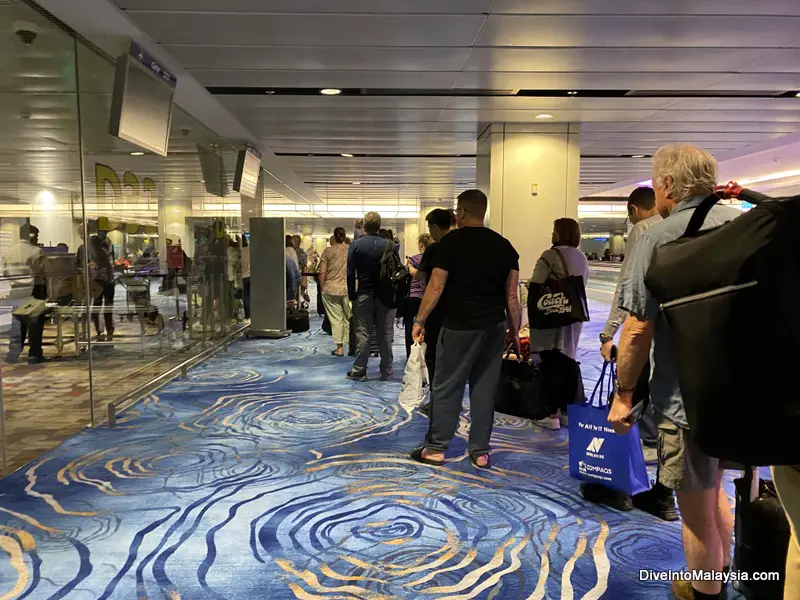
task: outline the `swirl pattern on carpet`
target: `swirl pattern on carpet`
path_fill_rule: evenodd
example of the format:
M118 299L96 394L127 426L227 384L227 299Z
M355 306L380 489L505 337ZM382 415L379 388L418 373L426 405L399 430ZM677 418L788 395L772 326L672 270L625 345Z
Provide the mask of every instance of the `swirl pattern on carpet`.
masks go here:
M494 468L486 473L472 468L465 449L470 414L467 405L445 467L422 466L408 459L408 452L424 439L428 420L399 406L399 381L356 384L343 378L349 364L329 355L330 338L317 332L283 341L244 341L138 404L119 418L119 429L89 429L0 482L0 600L53 598L288 599L439 599L650 598L667 596L668 584L638 581L638 569L683 569L680 525L662 523L642 513L619 513L583 502L567 470L567 431L544 431L521 419L497 414L492 442ZM595 341L605 307L594 305L594 322L585 328L583 369L587 387L598 374Z

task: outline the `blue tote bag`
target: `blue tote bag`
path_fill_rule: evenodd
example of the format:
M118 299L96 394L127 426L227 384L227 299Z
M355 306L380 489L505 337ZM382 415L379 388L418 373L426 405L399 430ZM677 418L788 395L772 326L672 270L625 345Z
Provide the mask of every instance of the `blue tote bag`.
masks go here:
M649 490L650 486L637 424L627 435L617 435L608 421L609 404L608 397L613 390L615 371L613 364L607 363L603 366L602 375L587 403L568 406L569 428L569 459L570 475L578 480L602 485L626 494L633 495Z

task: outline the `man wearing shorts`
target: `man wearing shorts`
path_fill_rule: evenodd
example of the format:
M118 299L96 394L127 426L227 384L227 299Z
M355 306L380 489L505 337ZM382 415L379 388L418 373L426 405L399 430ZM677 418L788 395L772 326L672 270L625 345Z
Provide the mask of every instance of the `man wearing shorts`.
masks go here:
M653 182L658 210L665 219L646 230L627 258L627 269L620 292L619 306L628 313L620 338L618 365L618 386L608 419L619 434L626 434L635 423L632 416L633 398L639 377L647 360L651 356L650 391L658 434L659 481L666 487L675 490L683 521L683 542L688 569L721 572L729 567L733 518L726 494L721 488L722 465L719 460L703 453L692 441L681 395L674 355L671 348L669 326L655 299L645 286L645 277L656 248L682 237L695 210L716 189L717 161L706 152L691 145L672 145L660 149L653 158ZM700 600L725 597L726 592L719 581L680 581L673 584L674 597L684 600ZM741 214L732 207L716 205L704 221L704 228L717 227Z

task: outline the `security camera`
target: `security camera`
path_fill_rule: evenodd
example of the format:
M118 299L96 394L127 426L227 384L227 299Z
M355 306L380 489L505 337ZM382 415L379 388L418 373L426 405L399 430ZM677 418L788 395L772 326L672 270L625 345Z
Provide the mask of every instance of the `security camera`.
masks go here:
M33 44L37 38L39 33L39 28L36 24L27 22L17 22L13 24L16 37L26 46L29 46Z

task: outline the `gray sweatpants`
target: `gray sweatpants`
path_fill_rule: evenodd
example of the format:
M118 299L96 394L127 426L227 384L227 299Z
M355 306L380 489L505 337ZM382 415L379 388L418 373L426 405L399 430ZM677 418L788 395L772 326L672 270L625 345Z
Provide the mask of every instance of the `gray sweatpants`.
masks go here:
M381 374L388 375L392 373L393 358L392 341L392 331L396 309L391 309L382 304L373 294L360 294L353 304L353 319L356 333L358 348L358 354L353 366L354 371L365 372L367 368L371 349L369 341L374 328L376 333L381 360L380 365Z
M471 425L469 436L469 451L473 456L488 453L494 418L494 398L500 373L506 328L506 323L500 323L483 330L457 330L442 328L437 347L436 369L429 427L425 445L430 450L444 451L448 448L457 429L463 401L465 386L469 383L470 395Z

